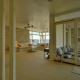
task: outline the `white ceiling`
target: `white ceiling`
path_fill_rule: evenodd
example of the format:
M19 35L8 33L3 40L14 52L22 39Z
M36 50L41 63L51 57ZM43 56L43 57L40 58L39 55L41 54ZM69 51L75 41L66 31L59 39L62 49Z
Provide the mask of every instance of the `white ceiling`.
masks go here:
M53 0L52 2L48 2L48 0L15 0L16 2L16 19L17 27L23 27L27 26L28 22L30 25L34 25L36 28L37 26L37 30L41 29L39 30L45 30L46 26L48 29L49 25L49 15L54 13L54 14L63 12L68 10L77 9L75 8L80 8L80 0ZM9 0L6 0L5 3L6 17L6 25L9 25Z
M58 13L70 10L78 8L80 8L80 0L53 0L53 2L51 4L51 13Z
M75 27L75 25L73 21L71 22L64 23L66 24L66 27L73 28ZM80 21L77 22L77 27L80 28Z

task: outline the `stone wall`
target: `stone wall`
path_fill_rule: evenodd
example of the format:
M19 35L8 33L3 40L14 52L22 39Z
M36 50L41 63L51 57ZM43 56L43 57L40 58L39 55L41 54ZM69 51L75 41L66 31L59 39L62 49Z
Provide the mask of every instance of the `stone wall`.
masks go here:
M27 29L23 29L17 28L16 31L16 39L15 43L17 40L17 43L29 43L29 31ZM8 52L9 48L9 44L10 40L9 35L9 26L6 26L5 35L5 40L6 38L5 42L5 46L7 47L5 47Z
M29 43L29 30L25 29L21 29L17 28L16 31L16 37L17 43Z

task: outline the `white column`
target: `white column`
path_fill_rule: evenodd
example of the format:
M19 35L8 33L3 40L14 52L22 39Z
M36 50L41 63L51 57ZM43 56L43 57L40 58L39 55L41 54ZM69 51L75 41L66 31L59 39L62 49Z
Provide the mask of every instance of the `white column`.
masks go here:
M5 80L5 18L4 5L4 0L0 0L0 80Z
M54 15L50 15L49 18L50 23L49 21L50 24L49 25L50 37L49 48L50 60L54 60L56 52L56 27L54 23L55 22L55 18Z
M10 15L9 13L10 17L10 60L9 73L9 80L16 80L16 51L15 47L16 41L16 20L15 11L15 7L14 3L15 5L15 0L9 0L10 4Z

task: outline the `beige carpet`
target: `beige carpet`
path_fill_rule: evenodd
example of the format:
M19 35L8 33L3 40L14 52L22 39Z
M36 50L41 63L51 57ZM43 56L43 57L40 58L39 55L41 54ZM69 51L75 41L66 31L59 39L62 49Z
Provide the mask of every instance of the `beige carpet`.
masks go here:
M42 51L38 51L34 52L33 53L24 51L21 51L17 53L17 66L16 64L17 73L16 71L17 76L17 80L80 80L80 75L75 74L71 73L71 72L73 65L63 63L52 61L50 61L46 59L44 59L44 55ZM7 52L6 55L6 80L9 80L9 56Z
M76 74L80 75L80 66L75 66L72 68L72 72L75 74Z

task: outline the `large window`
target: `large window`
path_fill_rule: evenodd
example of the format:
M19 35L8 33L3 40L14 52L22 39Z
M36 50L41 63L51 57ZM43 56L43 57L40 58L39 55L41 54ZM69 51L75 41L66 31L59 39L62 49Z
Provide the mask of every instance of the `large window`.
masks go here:
M38 35L33 35L34 44L40 43L40 36Z
M30 41L31 45L32 43L35 45L38 43L49 43L49 33L47 32L48 33L44 33L34 32L30 31ZM33 39L33 42L32 41Z
M49 33L46 33L46 43L49 43Z
M49 32L45 32L47 33L40 33L40 39L41 43L49 43Z
M40 39L39 32L34 32L30 31L30 43L32 43L35 45L38 43L40 43ZM33 42L32 41L33 39Z

